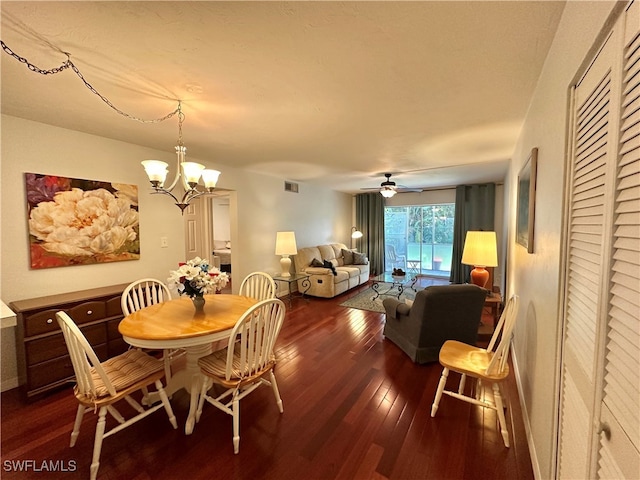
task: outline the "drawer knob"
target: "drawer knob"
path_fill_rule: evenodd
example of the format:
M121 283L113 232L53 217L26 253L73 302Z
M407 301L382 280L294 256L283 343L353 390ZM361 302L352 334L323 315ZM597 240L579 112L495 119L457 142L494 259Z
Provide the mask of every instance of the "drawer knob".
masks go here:
M92 310L88 310L87 313L87 315L91 315L93 313Z
M50 318L46 320L47 325L48 324L52 324L53 323L53 319Z

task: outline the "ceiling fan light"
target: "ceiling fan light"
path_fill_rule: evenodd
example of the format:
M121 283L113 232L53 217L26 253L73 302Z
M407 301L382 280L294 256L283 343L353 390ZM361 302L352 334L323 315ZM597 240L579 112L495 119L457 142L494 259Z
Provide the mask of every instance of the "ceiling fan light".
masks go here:
M381 195L386 198L390 198L394 196L397 193L395 188L391 187L382 187L380 191Z

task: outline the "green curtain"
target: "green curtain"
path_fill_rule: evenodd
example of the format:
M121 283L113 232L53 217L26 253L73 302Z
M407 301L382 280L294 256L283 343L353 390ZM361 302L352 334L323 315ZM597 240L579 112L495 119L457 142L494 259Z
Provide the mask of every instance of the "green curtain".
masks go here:
M356 228L362 232L363 236L360 240L360 250L367 254L370 264L370 274L375 275L383 273L384 269L384 198L377 192L356 195Z
M456 187L456 194L453 247L450 279L450 283L465 283L469 278L472 267L461 264L464 243L467 231L474 230L494 231L495 199L495 183L488 184L464 185Z

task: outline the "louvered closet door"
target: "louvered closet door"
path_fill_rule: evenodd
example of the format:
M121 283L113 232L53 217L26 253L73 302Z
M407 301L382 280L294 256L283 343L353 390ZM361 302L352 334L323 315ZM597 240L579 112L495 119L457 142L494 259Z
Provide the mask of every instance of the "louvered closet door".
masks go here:
M561 386L558 464L558 478L589 478L640 479L640 121L640 7L637 0L619 19L606 43L576 88L574 94L574 136L569 186L564 320L565 324Z
M592 448L592 423L597 374L595 368L598 322L602 315L604 290L601 275L606 251L605 232L608 176L610 175L607 165L615 159L615 144L611 139L612 67L614 56L614 40L611 36L576 88L574 94L574 126L573 159L570 172L570 191L567 258L565 286L565 331L563 351L559 456L559 478L589 479Z
M600 421L605 430L600 436L598 471L598 478L640 478L640 260L640 4L637 0L626 14L624 29L624 46L618 163L614 215L610 294L604 369L602 408Z

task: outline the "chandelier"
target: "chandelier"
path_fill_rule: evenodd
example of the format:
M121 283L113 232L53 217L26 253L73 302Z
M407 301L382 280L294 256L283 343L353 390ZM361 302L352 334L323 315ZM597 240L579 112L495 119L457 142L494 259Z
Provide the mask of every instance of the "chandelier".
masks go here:
M172 197L183 214L185 209L193 199L213 192L220 174L219 170L206 169L204 165L198 163L185 161L186 149L183 143L182 134L182 125L185 117L182 112L180 101L177 108L178 123L178 141L175 147L177 158L175 177L169 187L164 186L168 172L168 163L157 160L146 160L141 162L152 186L155 194L164 194ZM180 181L183 191L185 192L174 196L173 191ZM197 187L201 176L206 190L201 190Z
M203 195L212 193L215 188L220 172L216 170L207 169L201 164L185 161L186 149L182 140L182 126L184 118L179 100L177 109L160 118L149 120L142 119L125 112L117 107L93 86L87 80L70 58L70 54L66 53L67 59L58 67L46 70L38 67L25 58L18 55L6 45L1 39L0 46L3 51L21 63L27 66L30 71L43 75L52 75L60 73L70 68L77 75L87 88L117 113L127 118L143 123L158 123L166 120L177 114L178 118L178 144L175 148L177 156L177 163L176 174L170 186L165 189L164 185L168 172L168 163L157 160L146 160L142 162L155 193L170 195L183 214L185 209L193 199ZM180 179L184 192L180 198L172 193ZM198 184L201 176L206 190L198 190Z

